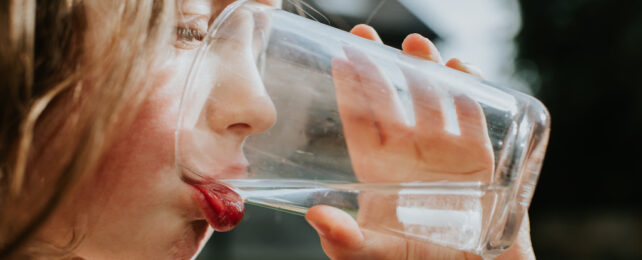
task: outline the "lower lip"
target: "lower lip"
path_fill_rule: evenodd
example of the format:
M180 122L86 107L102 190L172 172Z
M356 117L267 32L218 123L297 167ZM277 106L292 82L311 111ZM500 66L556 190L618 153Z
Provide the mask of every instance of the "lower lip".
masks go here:
M200 207L204 212L208 222L216 231L223 232L231 230L239 224L244 215L244 205L243 200L239 194L235 192L228 186L219 182L214 181L204 184L192 184L199 192L195 194L197 200Z

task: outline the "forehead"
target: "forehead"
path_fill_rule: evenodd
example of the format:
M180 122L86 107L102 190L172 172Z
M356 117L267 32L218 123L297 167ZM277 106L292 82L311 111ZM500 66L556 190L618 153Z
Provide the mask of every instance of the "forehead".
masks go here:
M236 1L241 1L239 0L178 0L179 6L185 9L197 9L206 12L210 12L210 13L219 11L224 8L228 5ZM281 7L282 0L254 0L254 1L265 4L277 7Z
M184 11L191 12L208 13L212 13L222 9L231 3L236 1L234 0L178 0L178 6Z

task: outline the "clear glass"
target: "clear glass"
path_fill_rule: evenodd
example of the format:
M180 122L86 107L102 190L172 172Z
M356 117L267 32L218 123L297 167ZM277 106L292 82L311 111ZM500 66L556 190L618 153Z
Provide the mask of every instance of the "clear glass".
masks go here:
M532 97L440 65L403 54L399 50L369 41L294 14L249 1L240 1L229 6L213 23L193 63L182 99L176 138L176 165L181 178L191 183L204 183L215 180L229 184L249 203L303 215L313 205L326 204L342 209L354 216L362 228L468 251L492 258L512 245L529 206L540 170L548 138L550 121L546 107ZM270 109L274 109L277 121L263 132L254 132L239 145L230 145L225 130L250 131L255 129L251 119L269 123ZM218 123L233 118L226 128L217 127ZM259 107L254 116L248 116L255 105Z

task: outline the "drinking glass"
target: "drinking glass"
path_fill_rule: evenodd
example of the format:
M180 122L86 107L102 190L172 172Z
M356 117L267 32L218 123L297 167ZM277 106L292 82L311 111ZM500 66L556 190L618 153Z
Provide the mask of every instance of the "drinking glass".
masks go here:
M373 42L288 12L250 1L238 1L226 8L212 24L192 64L182 99L176 135L176 166L183 180L193 184L221 182L239 194L246 203L302 214L315 205L332 205L352 215L362 228L475 253L490 259L506 250L514 241L529 206L540 170L549 134L549 115L545 107L533 97L438 64L407 55L396 49ZM254 114L275 114L266 131L253 133L231 145L224 133L212 125L220 120L236 116L241 128L253 127L242 121L247 110L259 102L262 108Z

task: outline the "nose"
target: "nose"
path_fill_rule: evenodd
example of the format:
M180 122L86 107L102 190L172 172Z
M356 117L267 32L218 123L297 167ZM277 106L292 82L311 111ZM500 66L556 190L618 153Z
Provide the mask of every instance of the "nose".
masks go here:
M213 84L203 111L209 128L221 135L232 134L240 137L244 137L264 131L270 128L276 122L276 110L264 87L263 82L256 65L256 54L254 49L256 40L257 30L253 16L249 11L239 10L232 15L214 37L208 57L205 62L211 80L208 84Z
M214 42L213 47L216 51L211 57L209 68L214 68L213 79L209 84L214 84L208 97L208 101L204 108L205 118L207 119L208 127L219 134L232 134L243 137L262 132L270 128L276 122L276 110L264 86L263 81L257 67L251 37L242 37L251 33L247 28L235 32L234 39L222 40Z
M219 67L217 79L210 95L204 111L204 115L207 121L208 127L220 135L225 135L230 134L243 137L262 132L270 128L276 122L276 111L274 106L265 89L260 76L251 58L248 60L241 54L234 60L227 59L225 64Z

